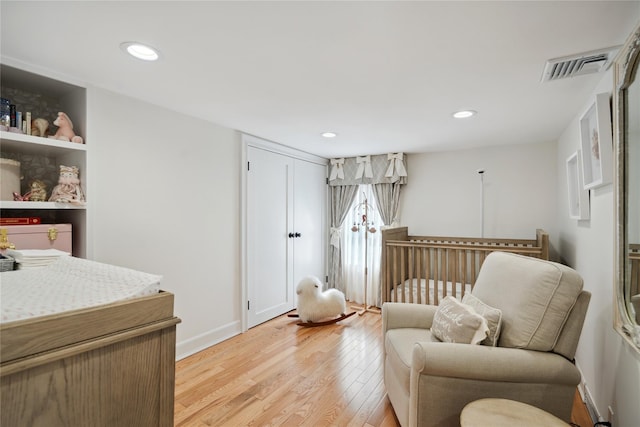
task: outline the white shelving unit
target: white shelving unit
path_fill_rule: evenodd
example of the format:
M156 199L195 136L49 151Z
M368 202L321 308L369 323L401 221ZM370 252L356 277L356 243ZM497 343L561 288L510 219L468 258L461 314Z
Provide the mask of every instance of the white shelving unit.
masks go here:
M81 144L11 132L0 132L0 157L19 159L30 158L49 165L46 178L50 185L47 189L47 198L57 182L57 171L60 165L77 166L80 172L81 185L88 200L84 205L49 202L16 201L4 200L0 201L1 217L41 217L43 223L72 223L73 245L73 256L87 257L87 211L90 205L90 197L86 194L87 184L87 161L88 147L86 139L86 89L61 80L14 67L1 63L0 68L0 80L3 98L18 98L14 100L18 110L26 111L30 108L40 109L40 116L50 121L50 134L56 128L53 124L58 109L65 112L72 118L75 133L85 138L85 144ZM32 171L24 170L29 167L28 161L22 168L21 175L30 175L32 179L43 179ZM22 194L28 189L29 182L24 182L20 185ZM30 105L20 105L21 101Z

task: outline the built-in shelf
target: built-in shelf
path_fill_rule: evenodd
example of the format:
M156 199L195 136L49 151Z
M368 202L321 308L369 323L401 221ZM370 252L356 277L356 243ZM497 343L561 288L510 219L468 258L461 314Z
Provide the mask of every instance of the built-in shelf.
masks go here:
M31 209L39 210L62 209L78 209L82 210L86 209L86 205L80 205L68 203L46 202L20 201L0 201L0 209L30 210Z
M43 118L49 122L49 134L53 134L58 127L52 124L60 111L67 113L73 122L74 132L86 140L86 88L43 75L2 63L0 67L0 81L2 88L2 97L9 99L12 104L16 105L16 111L31 112L33 118ZM24 194L30 190L30 184L36 180L42 180L47 186L47 200L58 182L60 165L78 167L81 185L86 198L88 145L14 132L0 131L0 156L20 163L19 174L23 177L18 188L9 190ZM0 201L1 216L7 218L34 217L40 218L43 223L68 223L72 224L73 256L87 257L88 239L87 232L88 204L59 203L55 202L13 201L10 194L3 194L4 200Z
M86 145L82 144L48 138L40 137L18 133L10 132L4 132L0 131L1 147L2 151L18 151L23 153L32 154L37 153L43 155L53 155L66 154L69 150L86 151Z

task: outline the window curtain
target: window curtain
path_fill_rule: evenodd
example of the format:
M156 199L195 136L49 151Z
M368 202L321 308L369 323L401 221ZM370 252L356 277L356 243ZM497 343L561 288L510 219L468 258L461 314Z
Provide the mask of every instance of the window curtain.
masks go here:
M376 223L377 233L369 233L367 237L368 255L368 272L367 305L376 305L380 303L380 292L379 288L380 278L381 237L380 230L383 223L389 225L396 221L401 186L407 183L407 171L403 153L391 153L384 155L374 155L346 158L335 158L330 160L329 184L331 189L331 241L329 257L329 286L343 291L348 299L363 303L364 275L364 246L360 244L354 232L350 231L355 218L345 218L353 209L354 198L361 201L363 190L369 204L376 206L378 199L383 211L379 213L374 209L377 219ZM375 195L372 186L383 185L377 190L381 195ZM356 273L356 268L362 268L361 272Z
M342 237L343 259L343 276L346 284L345 294L348 300L360 304L364 304L364 287L367 287L366 306L380 306L380 299L381 291L380 286L381 234L380 230L382 225L380 214L373 195L373 186L368 184L357 187L352 187L358 189L357 195L346 216L343 226ZM367 220L371 223L368 228L362 226L365 200L368 205ZM367 270L365 285L365 266ZM376 231L371 232L372 228Z
M346 290L343 284L342 255L341 251L342 241L342 226L358 190L358 186L330 186L331 207L330 211L331 219L329 261L329 287L338 289L346 294Z
M381 218L385 225L392 227L397 225L397 216L402 185L395 183L390 184L384 183L372 184L373 192L381 217Z

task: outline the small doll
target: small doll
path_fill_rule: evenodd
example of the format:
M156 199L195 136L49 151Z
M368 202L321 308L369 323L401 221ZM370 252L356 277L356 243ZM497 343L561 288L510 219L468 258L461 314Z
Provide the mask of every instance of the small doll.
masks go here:
M68 166L60 165L60 173L58 183L53 190L49 201L54 202L81 204L85 201L84 194L80 185L79 174L79 169L75 166Z

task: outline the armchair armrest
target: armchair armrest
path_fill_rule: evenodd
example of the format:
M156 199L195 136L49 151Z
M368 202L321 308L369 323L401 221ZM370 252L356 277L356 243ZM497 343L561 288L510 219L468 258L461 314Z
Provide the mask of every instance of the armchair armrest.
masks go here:
M438 307L430 305L385 302L382 308L382 324L383 334L391 329L404 328L416 328L427 329L431 328L434 315Z
M412 375L426 375L440 377L452 377L460 379L512 383L535 383L542 384L577 385L580 381L580 373L574 364L560 355L554 353L510 348L496 347L438 342L419 342L414 345L413 354Z

